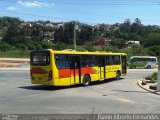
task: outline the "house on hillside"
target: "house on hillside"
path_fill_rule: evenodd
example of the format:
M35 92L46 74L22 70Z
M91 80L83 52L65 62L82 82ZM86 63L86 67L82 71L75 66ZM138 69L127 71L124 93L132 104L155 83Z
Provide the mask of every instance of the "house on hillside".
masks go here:
M45 23L45 27L54 27L54 25L50 23L46 24Z
M93 46L110 46L111 40L112 39L101 38L97 40L92 43Z
M59 29L60 27L64 28L64 23L60 23L55 25L54 26L55 29Z
M32 27L32 24L29 22L24 22L19 25L22 27Z
M131 48L135 45L140 46L140 41L128 40L130 41L126 41L125 46L127 48Z
M42 27L44 26L44 24L40 22L36 22L35 25L35 26Z
M45 32L44 34L44 38L49 42L54 42L54 32Z

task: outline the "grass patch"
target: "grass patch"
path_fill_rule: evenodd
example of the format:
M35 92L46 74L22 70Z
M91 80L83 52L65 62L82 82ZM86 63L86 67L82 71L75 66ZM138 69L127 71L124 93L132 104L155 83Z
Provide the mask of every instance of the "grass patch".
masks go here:
M153 83L157 83L156 82L158 78L158 73L155 72L150 75L144 78L147 80L149 80Z
M151 76L151 80L154 82L156 82L158 78L158 73L156 73L154 72Z
M0 57L3 58L29 58L30 54L30 51L21 51L16 50L12 51L8 51L6 52L0 51Z

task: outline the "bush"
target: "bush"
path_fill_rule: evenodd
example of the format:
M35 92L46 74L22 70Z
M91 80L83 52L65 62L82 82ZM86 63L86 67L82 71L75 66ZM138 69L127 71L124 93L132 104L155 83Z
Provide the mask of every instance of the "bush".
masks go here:
M151 80L154 82L156 82L158 78L158 73L153 73L151 77Z
M5 51L0 51L0 57L1 57L5 58L3 57L8 58L29 58L30 54L30 51L25 50L27 51L23 51L13 50L15 51L11 50L13 51L3 52Z
M12 49L13 47L5 42L1 41L0 44L0 51L8 51Z

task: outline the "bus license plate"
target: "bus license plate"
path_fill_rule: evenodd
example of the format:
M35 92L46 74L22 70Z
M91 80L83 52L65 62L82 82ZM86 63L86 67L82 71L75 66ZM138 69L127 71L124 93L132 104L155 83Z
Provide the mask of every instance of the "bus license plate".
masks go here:
M38 80L44 80L42 78L38 78Z

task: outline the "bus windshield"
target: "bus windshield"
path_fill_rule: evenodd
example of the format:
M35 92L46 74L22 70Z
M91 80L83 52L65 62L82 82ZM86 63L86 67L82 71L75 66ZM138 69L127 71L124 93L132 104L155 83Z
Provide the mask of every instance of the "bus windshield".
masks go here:
M131 57L128 61L128 63L134 62L133 61L133 59Z
M49 51L34 51L32 52L31 53L31 58L30 62L31 60L31 65L38 65L45 66L50 64L50 56Z

